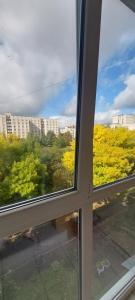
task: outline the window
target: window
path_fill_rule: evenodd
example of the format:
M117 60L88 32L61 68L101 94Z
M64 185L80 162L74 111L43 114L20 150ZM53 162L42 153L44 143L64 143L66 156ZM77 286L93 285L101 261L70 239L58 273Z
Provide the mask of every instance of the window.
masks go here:
M108 300L121 299L134 287L134 241L132 237L134 229L134 194L135 176L126 176L116 181L112 180L111 184L105 184L101 183L93 187L93 141L95 104L97 85L97 76L100 32L101 10L101 0L91 0L72 2L58 1L56 7L50 0L48 8L47 1L21 2L12 1L12 7L9 0L3 2L2 9L6 10L1 17L10 16L11 26L5 29L8 43L8 30L12 30L14 34L10 34L10 38L15 38L11 48L16 45L19 54L23 53L23 48L18 46L20 39L31 48L40 46L40 57L37 51L30 55L28 50L26 57L25 73L29 89L30 72L26 72L32 66L32 77L35 83L41 84L41 75L38 82L35 77L39 72L44 61L44 44L53 59L52 51L59 42L65 45L64 52L60 51L59 59L64 57L72 43L68 39L64 39L68 32L69 26L73 26L72 19L77 28L77 56L74 61L77 66L77 119L75 168L74 163L75 144L64 153L69 157L69 165L65 159L65 167L70 167L75 176L74 185L72 180L70 185L71 189L63 190L59 187L58 192L45 195L44 190L42 196L35 194L24 198L19 201L15 198L10 201L7 197L7 180L4 181L5 189L4 205L0 209L0 217L1 261L3 268L0 278L2 282L0 290L5 299L12 295L12 299L23 297L28 298L34 295L35 299L44 298L48 296L54 300L58 294L62 299L85 300L104 298ZM34 161L38 170L42 170L38 163L37 157L32 153L29 157L25 156L25 163L19 164L14 163L13 168L15 172L12 178L14 184L21 188L19 180L23 178L26 182L27 177L21 171L18 177L18 170L26 170L26 161L29 170ZM8 140L9 148L13 156L17 157L22 149L18 140L20 139L9 135ZM31 104L31 99L36 99L31 88L31 97L25 94L25 105L28 104L27 115L30 119L30 129L32 124L31 113L37 106ZM57 152L52 151L52 142L54 135L49 131L46 139L50 138L47 148L47 155L51 154L55 161ZM47 99L51 105L49 109L56 108L52 100L52 85L51 92L49 87L45 98L38 95L38 99ZM26 152L33 148L33 136L29 135L30 142L26 143L25 139L21 141ZM116 0L115 4L119 5L121 13L122 6L126 10L133 8L132 1L127 1L125 6L121 1ZM58 67L57 61L53 61L48 67L53 75L52 81L58 77L57 73L51 71L54 66ZM38 136L34 140L36 153L42 157L42 150L39 146ZM38 30L38 13L40 8L40 23L44 36L40 45L42 30ZM20 264L21 271L15 268L18 260L22 262L27 257L27 264ZM49 47L47 43L48 36L53 36L53 48ZM68 114L76 103L76 99L72 98L72 106L68 107ZM65 99L65 87L61 87L63 104ZM12 66L14 59L18 59L17 53L7 64ZM53 91L53 97L58 100L58 96L56 86ZM43 125L43 132L48 131L45 118ZM117 260L117 275L113 273L111 267L115 268ZM54 250L54 242L58 246L57 251L50 253L50 250ZM68 70L70 64L68 58L64 63ZM27 91L26 87L22 81L21 91ZM61 31L64 27L66 31L62 40ZM8 156L5 151L5 155L1 161L7 161ZM64 14L68 14L69 3L70 3L70 13L66 19ZM17 26L22 17L23 31L21 26ZM48 23L47 30L43 27L46 19ZM60 12L59 19L54 16L55 12ZM21 77L16 76L16 81L20 84ZM24 94L20 94L20 103L22 108L22 98ZM63 69L59 67L59 74L63 74ZM119 236L121 240L122 248L119 247ZM27 39L26 32L32 37ZM11 143L14 138L16 147ZM32 170L32 176L38 174ZM68 91L70 82L66 82L67 86ZM38 101L39 106L42 107L42 102ZM33 259L30 255L34 249ZM17 67L21 67L22 59ZM63 137L63 129L59 137ZM2 147L6 147L5 139ZM68 174L63 172L62 178ZM70 127L67 123L64 129ZM110 213L113 219L111 224ZM28 23L32 20L31 27ZM34 8L36 12L33 18ZM46 272L43 271L46 264ZM112 11L107 9L108 14ZM7 46L6 51L11 49ZM58 29L59 20L61 23ZM114 1L109 2L114 5ZM43 109L47 108L43 104ZM40 188L44 188L41 183ZM46 9L42 6L43 2Z
M64 1L58 0L54 3L48 0L32 1L23 1L20 7L15 0L12 1L8 0L2 4L0 17L2 24L0 30L1 65L0 72L1 84L0 93L0 103L3 116L7 116L7 122L6 126L12 138L12 142L3 132L3 124L0 129L1 137L0 141L2 165L0 165L1 178L0 197L0 206L38 197L64 190L73 189L75 185L75 140L70 134L66 133L62 136L57 132L55 127L57 121L59 130L68 123L76 125L77 105L77 77L76 54L76 0ZM16 118L18 125L18 138L11 122L12 118ZM31 123L26 137L22 139L26 130L24 125L26 121ZM45 121L48 117L49 131L47 133L46 126L41 121ZM70 156L72 160L72 166L67 166ZM8 161L3 158L8 155ZM14 155L12 155L12 149L14 149ZM57 38L54 32L57 31ZM19 183L17 178L21 178Z
M93 298L98 299L106 293L107 293L110 288L115 289L113 286L124 276L125 279L133 273L134 275L135 267L135 242L134 238L135 218L134 219L135 213L134 203L135 197L135 188L133 187L121 193L117 193L112 197L108 197L98 202L94 202L93 207L93 221L94 229L93 227L94 239L94 257L93 280Z
M113 1L109 0L103 0L102 7L101 27L100 38L98 73L96 100L95 124L94 133L94 161L93 182L94 186L97 186L109 183L135 174L135 167L134 163L135 159L134 155L135 143L135 101L134 97L135 81L135 51L134 47L135 35L134 29L135 23L135 12L118 0Z
M133 91L135 86L134 77L135 68L134 57L135 53L134 44L135 37L133 29L135 24L134 5L132 5L133 1L109 1L103 0L102 5L99 55L97 83L94 128L93 131L93 185L94 189L93 196L93 259L92 299L117 299L123 295L123 289L128 284L130 286L134 273L135 262L134 261L135 249L134 238L131 231L134 230L134 175L135 171L134 166L135 161L134 154L135 149L134 138L135 132L134 95Z
M2 267L0 279L0 294L2 298L14 300L19 299L44 299L51 298L49 299L63 298L63 296L67 299L78 299L78 269L79 265L78 240L79 239L78 232L78 213L74 211L74 213L38 226L29 228L24 231L14 234L3 239L0 244L0 252L1 254L0 263Z

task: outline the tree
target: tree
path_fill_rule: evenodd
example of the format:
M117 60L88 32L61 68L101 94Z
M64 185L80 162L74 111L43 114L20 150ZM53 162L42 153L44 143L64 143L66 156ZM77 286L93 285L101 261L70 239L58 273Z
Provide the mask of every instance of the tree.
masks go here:
M0 206L3 205L8 204L12 202L12 197L10 191L10 181L8 176L4 176L6 177L1 181L0 182Z
M75 160L75 141L72 141L70 145L70 150L64 153L62 161L63 162L63 166L70 172L73 173L73 171Z
M10 172L12 165L15 160L18 161L20 158L23 152L21 143L20 139L19 139L13 135L10 135L6 137L1 134L0 135L0 205L4 205L4 204L12 202L12 199L10 191L10 182L9 178Z
M32 154L28 154L25 158L21 159L22 160L18 162L14 162L11 170L10 181L10 191L12 196L16 195L16 194L22 197L23 198L27 198L41 194L45 193L45 178L47 175L46 170L46 166L40 163L40 160Z
M131 174L135 173L135 131L129 131L128 129L122 128L111 129L101 125L96 125L94 129L94 134L93 157L94 155L93 162L93 182L95 186L112 182L125 177ZM72 143L69 151L65 152L63 156L62 163L66 170L68 170L71 176L73 175L74 167L75 147L75 143Z
M65 147L70 146L70 144L72 140L72 136L70 132L68 132L64 133L63 134L61 133L59 134L56 140L55 145L60 148L64 148Z
M29 133L26 139L22 140L21 143L23 151L23 155L25 153L34 153L39 154L40 152L41 145L39 144L41 144L41 140L40 136L34 135L30 133Z
M56 136L53 131L48 131L47 135L46 136L45 138L44 136L45 146L53 146L54 145L56 140Z
M62 164L58 164L60 165L57 165L57 170L55 170L52 177L53 179L53 191L58 191L60 190L69 188L73 186L73 178L74 180L73 174L63 167Z
M134 173L135 163L135 133L133 130L132 132L125 128L119 128L113 129L100 125L96 125L94 131L94 147L93 151L94 151L93 171L94 175L94 185L96 186L107 183L112 182L125 177L129 175Z
M57 186L56 181L54 184L54 175L55 177L56 179L57 175L55 176L55 172L59 169L62 169L62 165L61 161L63 154L63 148L60 149L55 147L43 147L42 149L40 158L41 162L45 164L47 168L48 177L47 178L47 193L55 191L58 189ZM59 187L61 179L59 177L57 181Z
M14 161L15 160L19 160L22 153L21 143L19 139L12 135L9 135L7 138L2 135L0 135L0 182L3 181L6 175L9 175L10 170L11 166Z

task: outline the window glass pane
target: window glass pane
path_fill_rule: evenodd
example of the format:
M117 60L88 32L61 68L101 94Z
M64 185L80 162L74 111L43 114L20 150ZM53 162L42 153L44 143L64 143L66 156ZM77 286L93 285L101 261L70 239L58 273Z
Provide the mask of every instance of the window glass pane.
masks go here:
M78 214L76 211L75 213L41 225L34 228L30 228L26 231L9 236L0 241L0 299L9 300L31 299L36 300L58 300L62 299L69 300L78 300L79 295L78 278L78 239L79 241L78 232Z
M76 0L33 0L26 0L22 1L12 0L2 0L0 3L0 111L0 205L6 204L35 197L73 187L74 183L74 156L76 129L77 83L76 68ZM70 156L72 161L72 167L68 162Z
M135 13L119 0L103 0L101 24L100 46L99 57L98 76L96 100L95 125L94 130L94 186L97 186L115 181L131 175L135 173L135 30ZM134 3L134 1L124 1L127 2Z
M135 188L131 188L122 193L117 194L113 197L107 198L93 204L94 245L94 254L93 277L93 300L98 299L106 293L115 284L122 278L124 285L126 278L122 276L130 276L135 275ZM116 291L115 287L112 291Z

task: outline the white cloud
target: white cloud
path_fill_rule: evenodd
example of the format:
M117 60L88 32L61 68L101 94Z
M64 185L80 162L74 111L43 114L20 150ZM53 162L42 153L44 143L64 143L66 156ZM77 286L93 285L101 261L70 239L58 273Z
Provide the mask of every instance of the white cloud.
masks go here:
M125 83L126 86L124 90L119 93L114 100L114 106L113 104L114 109L119 109L130 108L135 109L135 74L133 74L129 76L124 83Z
M74 95L65 108L64 113L62 113L66 116L70 116L68 117L75 116L76 115L77 109L77 97L78 96Z
M112 123L112 115L116 114L121 113L123 108L135 108L135 75L130 76L127 80L125 73L129 74L134 64L134 59L130 58L125 61L125 52L128 48L135 40L135 14L124 5L121 1L115 0L103 0L102 11L101 28L100 43L99 66L102 67L102 75L100 83L101 87L106 87L111 89L115 88L115 85L119 83L124 81L127 87L114 99L114 103L112 104L106 99L101 96L97 103L97 111L95 117L95 123ZM106 72L107 71L114 67L118 68L121 66L125 67L125 72L119 76L116 73L116 77L112 81L107 77ZM98 112L98 110L101 106L103 111Z
M9 111L19 113L39 113L50 95L56 92L56 88L44 89L42 88L48 85L48 84L61 81L66 78L70 77L75 71L76 60L75 15L75 2L71 0L66 1L60 0L46 0L31 1L25 0L21 1L15 0L5 0L1 2L0 13L0 112ZM39 88L42 90L25 97L25 95ZM24 97L16 97L24 95Z
M54 116L50 118L58 119L59 123L59 126L62 128L66 126L75 125L76 125L76 116L72 116L71 118L71 116L67 116L57 115L58 116Z
M112 116L119 113L121 111L117 110L110 109L110 110L103 112L99 112L95 113L95 123L102 124L107 124L112 123Z
M109 58L119 51L124 51L127 46L135 39L135 30L134 32L135 24L135 14L124 5L121 1L115 0L103 0L102 11L101 26L100 47L100 65L102 65L106 63Z
M25 0L21 1L15 0L2 0L0 6L0 113L9 111L20 114L36 114L40 113L51 95L57 93L58 87L47 89L43 88L49 84L60 81L71 76L75 72L76 64L76 47L75 28L76 24L75 15L75 0L45 0L31 1ZM100 63L105 64L111 56L115 54L117 50L120 50L127 46L129 42L135 38L135 15L118 0L103 0L102 25L101 30ZM65 109L64 114L68 116L73 116L76 112L76 101L74 97ZM28 95L32 91L38 90L41 88L39 92Z
M107 100L106 97L105 97L102 95L100 95L98 100L98 104L96 100L96 111L99 106L102 108L104 108L104 111L110 110L110 104ZM107 84L109 85L108 81Z

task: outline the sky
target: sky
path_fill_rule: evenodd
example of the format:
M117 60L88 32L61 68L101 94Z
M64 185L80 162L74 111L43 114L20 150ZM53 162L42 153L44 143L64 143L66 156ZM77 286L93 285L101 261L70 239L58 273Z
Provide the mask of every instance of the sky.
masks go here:
M76 74L76 0L25 0L21 1L15 0L0 0L0 114L7 112L19 115L27 115L51 117L60 119L62 125L74 123L76 116L77 91ZM95 122L100 123L110 123L113 114L122 113L135 113L135 14L118 0L103 0L101 25L100 44L97 88L96 103Z
M98 78L97 85L96 106L95 121L99 123L111 123L112 115L117 114L125 113L129 114L131 113L135 113L135 34L134 30L135 26L135 14L124 5L124 4L117 0L103 0L102 14L101 23L101 29L100 44L99 57Z

